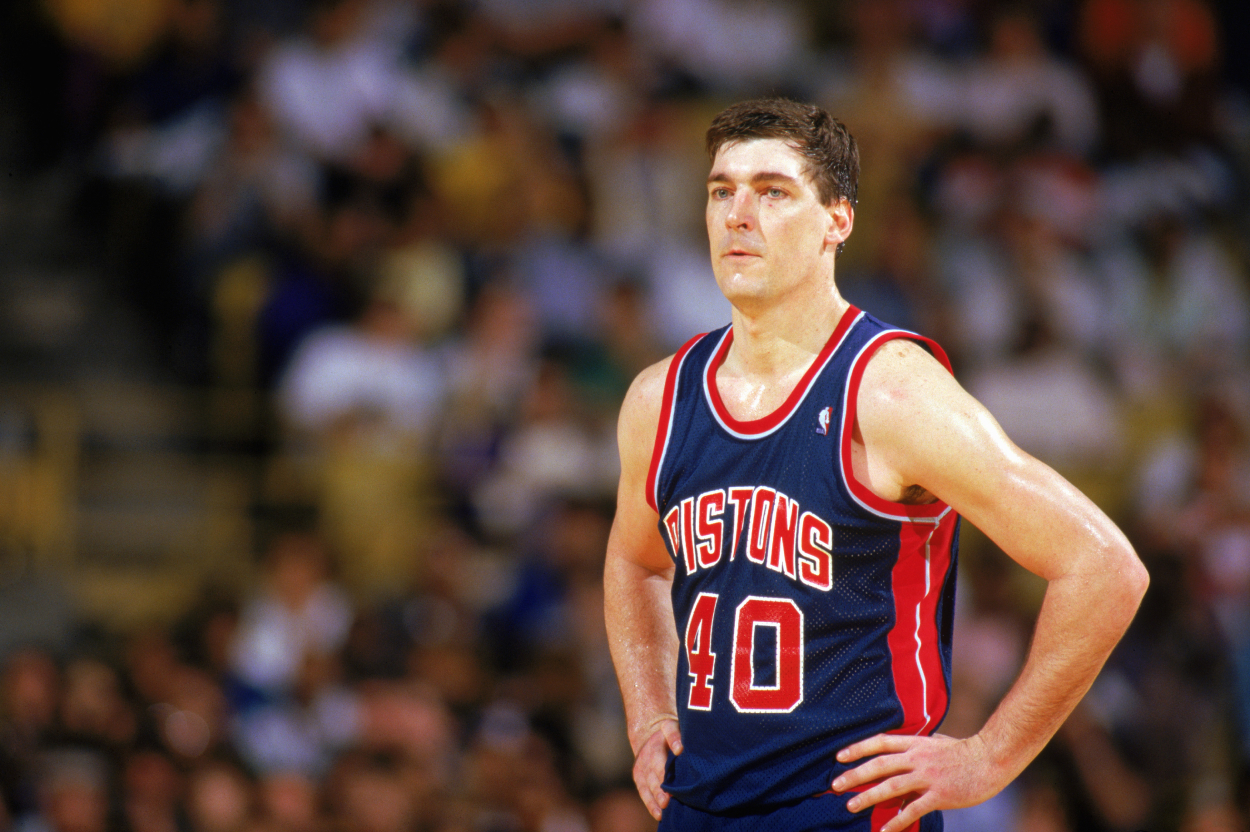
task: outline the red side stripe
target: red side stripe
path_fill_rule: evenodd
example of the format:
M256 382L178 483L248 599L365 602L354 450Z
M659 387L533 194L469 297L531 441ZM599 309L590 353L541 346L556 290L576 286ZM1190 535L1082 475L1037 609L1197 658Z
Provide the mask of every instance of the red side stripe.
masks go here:
M904 797L896 797L873 806L870 820L871 832L879 832L885 825L902 811ZM920 832L920 821L916 821L904 829L903 832Z
M891 577L895 609L895 622L887 636L896 694L903 712L903 722L893 733L913 735L920 733L928 720L925 713L927 701L926 681L920 662L917 642L917 617L926 593L925 583L927 570L924 555L924 541L933 530L929 525L903 524L900 531L900 552Z
M898 503L886 500L875 493L855 477L852 465L852 437L856 419L858 394L864 373L870 359L880 347L889 341L901 338L920 341L926 344L949 372L951 366L946 354L939 345L929 339L907 332L894 330L882 332L863 348L850 372L843 416L841 444L842 467L846 483L853 496L866 507L879 513L898 519L940 517L947 509L947 504L941 501L919 505Z
M880 832L883 826L895 817L902 811L904 795L881 802L872 807L870 817L870 832ZM881 783L883 779L877 779L849 789L850 793L863 793ZM916 821L901 832L920 832L920 821ZM817 797L828 795L835 795L840 794L832 789L818 793ZM916 797L916 794L905 796L910 799Z
M931 681L927 686L929 723L925 730L929 734L937 729L947 712L949 704L949 694L941 657L938 609L951 565L953 536L959 520L953 512L941 520L938 528L930 540L932 587L921 610L921 619L931 627L930 636L921 655L926 677Z
M656 482L661 461L664 454L671 425L672 410L680 367L687 353L707 333L702 333L691 338L680 348L671 360L666 377L659 420L646 483L646 501L659 514L659 508L656 501Z
M887 637L896 692L903 714L902 724L889 733L916 735L932 733L945 715L949 697L941 659L937 614L937 610L950 562L950 549L956 518L953 511L935 526L924 524L902 524L900 531L900 554L892 573L892 588L895 600L895 622ZM930 554L927 562L925 557L926 543Z

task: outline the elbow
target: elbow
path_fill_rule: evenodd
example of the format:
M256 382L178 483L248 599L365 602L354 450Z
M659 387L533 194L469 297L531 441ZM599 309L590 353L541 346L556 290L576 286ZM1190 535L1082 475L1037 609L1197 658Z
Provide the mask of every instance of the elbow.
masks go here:
M1150 585L1150 575L1145 566L1135 553L1131 553L1131 559L1128 569L1128 584L1134 600L1134 608L1140 603Z
M1125 626L1134 616L1149 586L1150 574L1140 559L1130 547L1126 547L1119 559L1118 567L1115 571L1119 600L1126 617Z

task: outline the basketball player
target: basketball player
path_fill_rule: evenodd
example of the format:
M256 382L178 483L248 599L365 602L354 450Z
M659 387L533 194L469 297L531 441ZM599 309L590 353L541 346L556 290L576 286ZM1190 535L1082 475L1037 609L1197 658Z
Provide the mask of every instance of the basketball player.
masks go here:
M688 341L677 354L638 375L623 404L618 428L622 473L605 574L607 629L627 712L637 789L663 830L850 830L941 830L941 809L973 805L998 793L1039 752L1090 685L1136 610L1149 578L1125 537L1103 513L1055 472L1014 446L987 411L957 384L938 345L888 326L848 304L837 291L834 259L852 230L859 154L845 127L818 108L770 99L734 105L715 118L706 137L711 160L706 216L714 276L733 307L731 325ZM1049 581L1031 647L1021 675L979 733L960 740L935 733L947 710L958 515L974 523L1020 564Z

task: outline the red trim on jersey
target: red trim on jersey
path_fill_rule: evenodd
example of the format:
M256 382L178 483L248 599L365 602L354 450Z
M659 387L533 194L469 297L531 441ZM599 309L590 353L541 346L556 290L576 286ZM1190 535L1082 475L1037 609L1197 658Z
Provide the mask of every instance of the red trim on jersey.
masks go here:
M929 542L931 557L930 572L933 579L932 591L927 595L921 610L921 619L932 625L931 638L922 656L922 663L931 682L927 687L927 697L928 711L932 720L926 728L929 733L935 731L944 719L949 706L949 691L946 681L940 648L941 639L939 630L938 609L951 566L954 537L958 523L958 517L952 512L940 522Z
M867 509L893 519L938 518L948 510L947 504L941 501L919 505L898 503L882 498L857 479L853 471L852 440L856 418L858 393L866 367L878 348L889 341L900 338L920 341L927 345L947 370L951 371L950 362L942 348L934 341L905 331L888 330L881 333L864 346L854 362L849 375L842 425L841 450L843 474L845 482L853 497Z
M848 306L825 345L781 406L767 416L754 420L739 421L730 414L719 393L715 378L716 371L723 364L733 340L732 327L727 331L719 347L707 364L704 385L715 414L725 427L738 434L751 435L761 435L775 429L786 420L805 396L815 378L861 313L855 306Z
M871 808L870 821L870 832L880 832L884 825L901 813L904 806L903 801L914 799L919 795L913 794L891 798L875 805ZM849 793L864 793L884 781L884 777L849 789ZM920 832L920 821L915 821L901 832ZM816 796L835 795L840 793L831 789Z
M904 800L909 796L901 796L887 800L872 807L872 813L870 818L871 832L880 832L884 825L901 813L904 805ZM915 821L901 832L920 832L920 821ZM914 798L915 794L908 797Z
M691 338L679 349L672 359L667 372L661 407L660 415L645 487L647 504L659 514L656 491L656 485L659 468L666 449L671 423L672 411L680 367L687 353L707 333L702 333Z
M891 586L895 604L895 623L887 635L895 691L903 712L902 724L888 733L914 735L928 735L934 731L945 715L948 704L948 694L940 650L937 610L951 561L950 552L957 516L952 512L936 524L903 524L900 529L899 556L891 575Z

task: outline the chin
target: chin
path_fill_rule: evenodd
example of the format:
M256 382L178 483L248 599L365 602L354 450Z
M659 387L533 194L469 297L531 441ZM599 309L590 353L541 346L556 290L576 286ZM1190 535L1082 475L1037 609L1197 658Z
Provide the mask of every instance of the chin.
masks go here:
M745 312L768 301L769 295L763 286L756 285L752 286L735 285L733 284L727 285L721 284L721 291L732 306Z
M716 282L724 295L732 301L736 296L753 296L758 294L760 288L757 281L749 280L740 273L734 273L723 277L717 276Z

